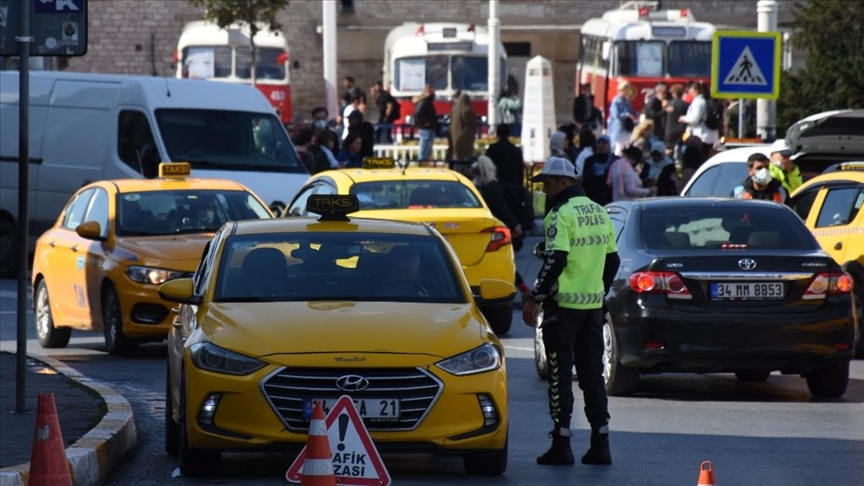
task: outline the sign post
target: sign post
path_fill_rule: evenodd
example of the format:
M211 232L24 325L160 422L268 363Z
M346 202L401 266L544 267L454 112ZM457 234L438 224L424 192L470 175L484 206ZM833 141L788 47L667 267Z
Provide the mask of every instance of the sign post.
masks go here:
M15 412L26 412L27 297L29 242L29 86L30 56L56 56L60 57L83 56L87 50L87 0L32 0L0 1L0 56L19 56L19 131L17 240L15 244L17 263L16 390Z

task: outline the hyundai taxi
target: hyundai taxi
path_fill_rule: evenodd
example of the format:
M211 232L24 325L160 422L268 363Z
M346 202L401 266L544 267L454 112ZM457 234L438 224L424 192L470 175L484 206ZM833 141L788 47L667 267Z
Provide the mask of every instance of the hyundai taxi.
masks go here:
M514 281L515 263L510 231L501 221L494 217L474 184L460 173L444 168L409 167L397 168L392 158L365 158L363 168L332 170L316 174L307 181L284 212L285 216L306 216L308 212L307 202L310 195L349 194L357 196L361 207L356 217L370 217L391 220L428 223L441 233L456 252L473 291L477 293L480 281L487 278ZM510 330L513 313L510 305L515 293L497 301L477 300L495 332L502 336Z
M33 263L32 282L36 332L39 343L46 348L66 347L72 330L103 330L107 351L112 354L123 354L133 351L142 340L164 340L172 320L171 305L159 298L156 287L167 280L191 274L197 266L205 245L224 222L232 220L272 218L271 212L260 198L243 185L227 180L190 178L190 165L186 163L162 163L159 168L159 177L154 179L109 180L92 183L78 190L66 205L54 226L38 238Z
M169 333L165 428L166 452L177 457L183 476L205 475L217 469L221 452L270 448L299 451L306 442L313 402L322 402L326 411L343 395L351 395L379 451L460 454L468 474L501 475L506 470L508 419L507 385L502 344L482 316L455 253L440 234L425 224L346 217L360 207L356 195L307 197L304 208L322 218L292 218L228 223L216 233L193 277L170 280L159 287L161 297L180 303L178 320ZM479 282L479 295L486 300L503 299L515 290L509 281L486 279Z

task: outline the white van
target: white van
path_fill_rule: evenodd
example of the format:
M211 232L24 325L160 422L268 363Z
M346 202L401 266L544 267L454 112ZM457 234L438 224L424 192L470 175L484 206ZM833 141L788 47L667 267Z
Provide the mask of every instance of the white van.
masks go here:
M259 91L248 85L155 77L44 71L30 74L30 125L29 206L31 243L55 221L67 200L80 187L96 180L143 177L139 156L145 146L155 148L161 161L188 161L196 177L232 179L246 185L274 207L291 200L308 176L285 130L267 99ZM19 82L18 72L0 71L0 235L0 276L12 276L16 268L14 245L17 237Z

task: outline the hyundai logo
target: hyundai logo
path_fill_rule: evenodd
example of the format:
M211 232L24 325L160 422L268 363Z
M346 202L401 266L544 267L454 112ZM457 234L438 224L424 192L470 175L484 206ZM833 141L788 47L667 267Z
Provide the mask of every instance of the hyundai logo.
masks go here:
M747 258L745 259L741 259L738 263L739 267L743 270L747 270L747 271L755 269L757 265L756 261L752 259Z
M364 377L356 375L345 375L340 377L336 381L336 386L341 390L349 392L354 392L366 389L369 385L369 381Z

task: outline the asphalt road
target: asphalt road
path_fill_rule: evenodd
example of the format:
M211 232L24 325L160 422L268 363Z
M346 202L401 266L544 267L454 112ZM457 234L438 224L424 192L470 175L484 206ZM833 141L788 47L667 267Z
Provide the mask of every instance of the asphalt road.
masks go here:
M575 465L571 467L540 467L533 460L549 445L545 434L550 428L545 397L545 386L534 373L531 332L516 315L512 332L503 338L506 347L510 402L510 453L507 474L497 478L476 478L465 475L460 459L452 457L385 455L383 459L396 485L482 484L544 485L559 484L601 485L620 484L677 485L696 484L701 460L713 461L718 485L807 485L858 486L864 476L864 360L853 361L850 387L842 399L826 401L812 400L801 377L775 374L764 384L739 383L732 375L659 375L643 377L636 397L610 399L613 465L609 467ZM126 395L134 409L139 442L135 451L121 464L108 481L108 485L153 484L281 484L293 458L280 455L225 454L220 475L203 481L177 477L175 461L163 453L165 344L146 344L135 357L117 358L107 355L100 334L75 332L68 349L43 351L34 337L31 314L28 330L28 351L49 354ZM15 351L15 281L0 279L0 349ZM587 446L589 428L580 412L574 415L574 450L579 455ZM517 258L519 269L528 280L535 276L540 262L529 255L530 243ZM578 411L580 392L575 384Z

